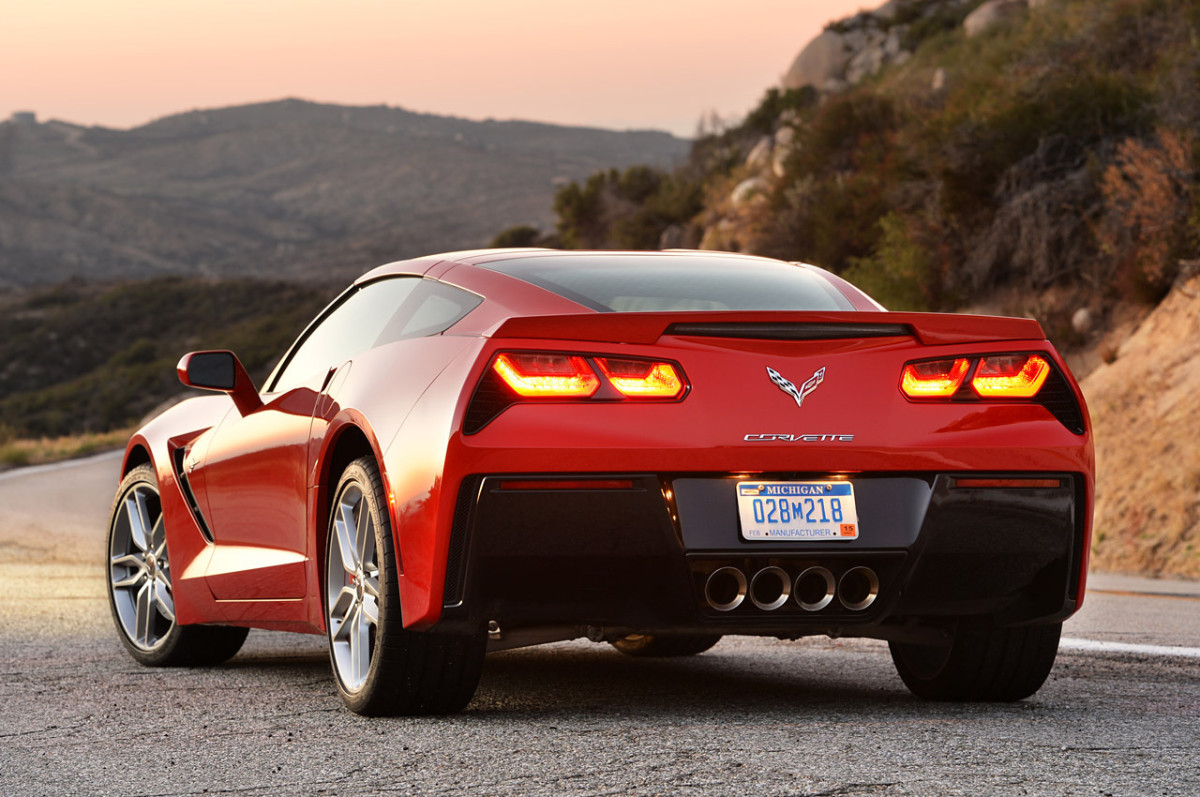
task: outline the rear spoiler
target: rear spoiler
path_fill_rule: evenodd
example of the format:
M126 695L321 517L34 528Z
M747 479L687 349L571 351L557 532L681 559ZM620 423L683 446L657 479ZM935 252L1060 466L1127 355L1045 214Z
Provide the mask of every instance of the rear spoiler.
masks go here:
M664 336L687 336L795 340L906 336L915 338L924 345L934 345L1015 340L1046 340L1045 332L1036 320L994 316L933 313L841 311L818 312L802 311L782 312L776 311L756 312L726 311L718 312L635 313L597 313L518 317L507 319L491 334L495 338L547 339L632 344L653 344Z

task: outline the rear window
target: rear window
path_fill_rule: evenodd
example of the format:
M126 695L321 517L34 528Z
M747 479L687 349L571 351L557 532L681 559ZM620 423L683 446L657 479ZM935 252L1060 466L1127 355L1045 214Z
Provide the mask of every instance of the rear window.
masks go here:
M721 257L651 254L538 256L488 262L485 267L531 283L596 310L614 312L853 310L853 305L826 280L806 268L778 261L738 256Z

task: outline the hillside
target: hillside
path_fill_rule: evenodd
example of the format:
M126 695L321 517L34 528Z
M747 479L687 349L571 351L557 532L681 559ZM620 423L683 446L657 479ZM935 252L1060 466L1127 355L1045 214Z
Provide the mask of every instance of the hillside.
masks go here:
M1098 569L1200 578L1200 293L1200 274L1181 279L1165 299L1098 369L1082 382L1095 430L1099 480L1096 511L1093 562Z
M185 391L175 376L175 364L187 350L227 348L236 351L258 383L266 377L277 358L311 319L342 287L264 280L162 277L145 280L104 284L78 280L0 297L0 445L11 439L102 432L130 426L161 403Z
M1196 402L1200 357L1200 284L1194 276L1200 258L1200 6L1195 0L893 0L832 24L800 51L784 77L740 123L697 140L685 166L668 171L643 166L598 172L557 192L555 230L531 239L566 246L615 247L693 246L741 251L817 263L861 285L890 308L984 312L1037 318L1081 378L1093 417L1098 460L1094 562L1099 569L1200 577L1200 403Z
M572 246L695 246L742 251L813 262L852 278L893 309L951 310L1004 296L1008 313L1037 316L1060 344L1083 346L1091 340L1071 322L1080 309L1087 309L1093 333L1104 328L1129 298L1152 305L1166 293L1183 261L1200 252L1200 212L1196 211L1200 117L1200 5L1185 0L892 0L876 10L838 21L803 49L784 78L741 123L696 141L687 166L668 172L652 169L601 172L558 191L555 241Z
M643 163L670 166L686 153L686 142L659 131L619 132L512 121L474 121L415 113L392 107L347 107L288 100L262 104L184 113L129 130L87 128L55 121L38 124L12 120L0 123L0 287L50 283L76 276L104 280L169 275L351 276L388 260L485 244L496 231L515 224L547 224L551 218L551 200L556 186L604 167Z

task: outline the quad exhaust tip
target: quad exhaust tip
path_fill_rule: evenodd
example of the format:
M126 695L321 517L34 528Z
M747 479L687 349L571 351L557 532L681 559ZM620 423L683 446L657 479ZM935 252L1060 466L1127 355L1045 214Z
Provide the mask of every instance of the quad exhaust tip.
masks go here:
M833 601L835 593L835 580L833 575L827 568L819 566L808 567L796 577L794 593L798 604L804 611L815 612L825 608Z
M837 595L839 600L847 610L858 611L864 610L874 603L879 593L879 581L877 575L872 569L862 566L857 566L846 571L842 576L838 584Z
M802 571L793 581L786 570L777 566L769 566L759 570L748 580L746 574L737 567L724 566L712 571L704 584L704 598L711 608L720 612L733 612L749 598L751 603L760 610L770 612L781 608L792 598L804 612L818 612L829 606L836 598L845 609L851 611L863 611L872 605L878 597L880 586L877 574L870 567L856 566L845 571L839 579L825 566L812 566Z
M765 611L773 611L783 606L789 599L791 592L791 579L787 572L778 566L771 566L758 571L750 581L749 594L752 603L758 608Z
M737 567L725 566L714 571L707 579L704 590L705 599L712 608L718 611L727 612L732 611L742 604L746 597L748 589L748 584L745 575Z

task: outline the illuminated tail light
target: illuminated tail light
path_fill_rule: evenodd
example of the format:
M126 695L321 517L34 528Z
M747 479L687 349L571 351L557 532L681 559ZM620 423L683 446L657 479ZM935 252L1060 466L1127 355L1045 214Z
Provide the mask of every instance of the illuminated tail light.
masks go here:
M679 397L684 392L684 382L672 364L665 362L661 362L608 358L596 358L597 366L612 385L623 395L630 398L654 398L667 399Z
M902 376L901 388L905 395L911 398L947 398L953 396L961 386L970 368L970 360L965 358L940 360L905 364Z
M563 352L510 351L499 352L484 372L467 407L463 422L463 432L469 435L478 432L513 404L538 401L591 403L654 402L675 402L683 400L690 387L678 363L651 359L609 357Z
M588 397L596 392L600 384L598 377L583 357L558 354L526 353L505 353L498 355L493 364L493 369L510 388L521 397L532 398L538 397L549 398Z
M1074 434L1081 435L1087 431L1086 418L1078 396L1065 377L1046 355L1039 353L1017 353L1013 354L992 354L911 362L904 364L900 385L901 392L910 400L932 402L962 401L966 402L1015 400L1040 404Z
M1045 359L1037 355L1005 355L983 357L971 382L972 387L982 398L1031 398L1039 392L1050 373L1051 367Z

